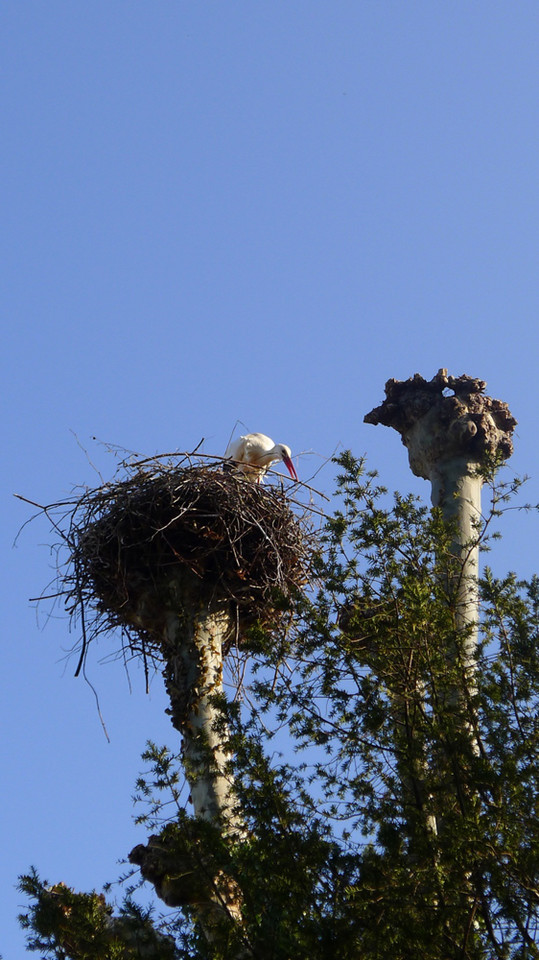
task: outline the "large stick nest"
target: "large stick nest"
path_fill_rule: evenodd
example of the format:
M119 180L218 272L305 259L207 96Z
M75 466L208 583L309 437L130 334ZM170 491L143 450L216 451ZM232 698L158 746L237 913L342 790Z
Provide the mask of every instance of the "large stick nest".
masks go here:
M307 580L312 536L304 517L292 511L289 498L281 487L263 487L223 469L222 464L180 466L157 459L144 466L133 464L124 479L85 492L64 517L65 538L70 548L70 564L62 581L69 611L82 621L83 649L92 637L118 627L125 631L132 651L151 655L158 652L169 612L192 617L200 605L229 605L236 625L235 638L241 642L247 628L257 621L274 630L282 620L286 602Z

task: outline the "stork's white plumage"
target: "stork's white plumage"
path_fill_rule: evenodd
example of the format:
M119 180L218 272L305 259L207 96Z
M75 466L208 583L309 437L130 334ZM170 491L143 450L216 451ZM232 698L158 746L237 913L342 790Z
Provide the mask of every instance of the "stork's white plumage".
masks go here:
M297 481L298 477L292 460L290 448L284 444L274 444L272 439L262 433L250 433L231 442L226 450L225 458L234 462L236 469L257 483L262 483L264 476L273 463L281 461L285 464L292 478Z

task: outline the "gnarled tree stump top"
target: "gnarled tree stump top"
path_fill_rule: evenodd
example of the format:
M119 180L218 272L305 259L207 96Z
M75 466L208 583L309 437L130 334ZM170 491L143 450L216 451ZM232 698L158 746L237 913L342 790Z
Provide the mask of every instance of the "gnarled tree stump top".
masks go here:
M389 426L397 430L409 452L410 466L414 474L430 480L438 463L457 458L479 464L490 458L508 459L513 451L512 434L517 423L506 403L485 395L486 382L466 375L457 377L449 376L446 369L440 369L430 382L417 374L405 381L390 379L385 386L386 399L364 417L364 422Z

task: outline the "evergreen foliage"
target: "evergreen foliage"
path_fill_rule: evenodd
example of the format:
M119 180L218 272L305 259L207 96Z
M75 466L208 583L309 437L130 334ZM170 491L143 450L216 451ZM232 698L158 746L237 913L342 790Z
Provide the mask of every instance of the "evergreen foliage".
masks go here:
M459 653L466 639L455 614L459 564L450 551L454 530L413 497L391 496L351 453L339 457L338 509L325 527L310 594L295 597L295 626L277 642L253 627L248 645L249 695L242 704L220 704L230 731L232 766L246 833L238 838L186 815L180 804L181 759L150 743L144 758L150 769L136 785L146 811L140 818L171 851L171 868L164 882L178 881L179 863L193 893L168 921L167 934L129 900L117 917L100 894L77 894L59 884L51 888L32 873L20 882L33 904L22 919L30 949L59 960L127 960L142 956L223 960L247 956L268 960L409 960L523 960L539 956L539 577L523 582L512 573L498 580L487 568L481 582L481 638L474 675ZM202 875L207 885L224 876L241 891L243 922L223 922L219 943L206 943L195 906ZM493 509L477 536L487 548L492 518L501 514L515 484L493 486Z
M113 909L102 893L77 893L61 882L51 886L41 879L34 868L19 879L19 889L33 900L27 913L19 917L22 928L31 931L26 939L29 951L41 951L43 957L59 960L135 960L142 958L149 960L176 960L179 956L174 941L156 929L152 921L152 911L142 909L128 897L118 913L113 917Z

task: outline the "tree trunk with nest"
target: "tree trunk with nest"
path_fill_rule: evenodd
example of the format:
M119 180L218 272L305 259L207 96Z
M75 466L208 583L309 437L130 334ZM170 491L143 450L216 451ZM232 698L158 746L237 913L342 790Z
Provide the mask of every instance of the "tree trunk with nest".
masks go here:
M120 626L133 654L161 663L169 697L172 722L182 738L183 762L196 816L182 815L131 851L130 858L168 906L185 906L199 922L209 942L237 943L228 955L237 958L251 955L243 942L242 893L230 874L230 848L246 839L229 766L230 755L223 686L223 657L234 638L240 646L250 625L260 623L269 631L281 629L287 607L275 602L276 595L290 598L307 579L312 536L291 509L285 490L265 489L223 471L221 463L189 465L158 459L128 465L125 478L88 492L73 503L68 536L71 564L67 594L70 613L79 614L83 629L81 664L91 638Z

